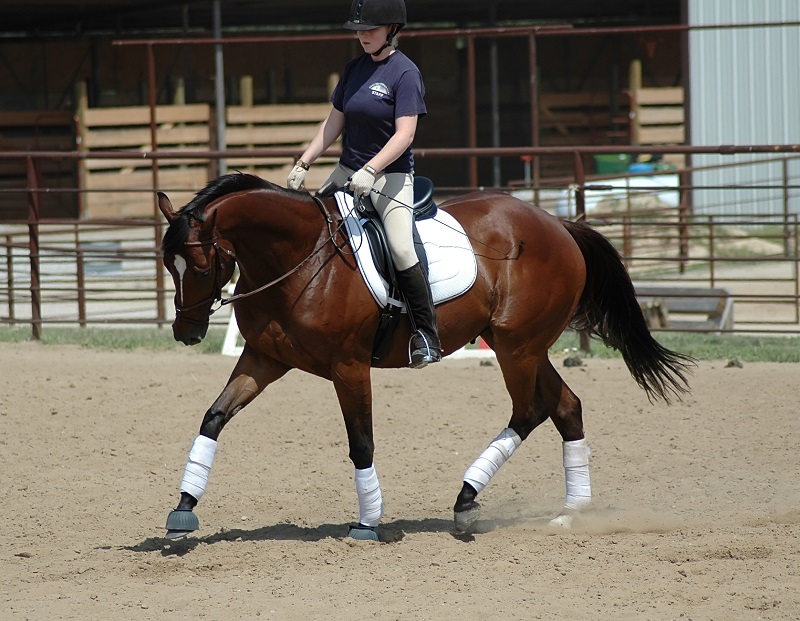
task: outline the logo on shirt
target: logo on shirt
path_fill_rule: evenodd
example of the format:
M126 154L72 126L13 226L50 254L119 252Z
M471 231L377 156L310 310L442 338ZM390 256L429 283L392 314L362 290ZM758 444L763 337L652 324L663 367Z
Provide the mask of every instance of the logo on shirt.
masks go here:
M379 82L375 82L369 86L369 88L372 94L377 97L382 98L390 95L390 91L388 87L383 83Z

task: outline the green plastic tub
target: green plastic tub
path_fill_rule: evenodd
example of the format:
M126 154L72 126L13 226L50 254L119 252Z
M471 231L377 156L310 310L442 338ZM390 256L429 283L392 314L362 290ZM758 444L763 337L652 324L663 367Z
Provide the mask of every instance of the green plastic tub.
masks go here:
M610 174L626 172L631 162L631 156L627 154L598 154L593 156L596 174Z

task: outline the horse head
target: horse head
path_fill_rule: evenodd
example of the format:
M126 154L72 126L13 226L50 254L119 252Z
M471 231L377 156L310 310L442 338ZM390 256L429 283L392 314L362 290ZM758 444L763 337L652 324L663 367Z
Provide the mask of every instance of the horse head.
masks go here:
M206 336L210 316L215 310L212 306L222 298L222 289L232 276L235 268L234 251L219 237L215 227L216 210L207 214L205 208L199 209L191 204L177 212L173 211L172 204L166 194L158 192L158 205L169 224L162 245L164 266L171 274L175 287L174 301L176 316L172 325L174 339L188 345L196 345Z

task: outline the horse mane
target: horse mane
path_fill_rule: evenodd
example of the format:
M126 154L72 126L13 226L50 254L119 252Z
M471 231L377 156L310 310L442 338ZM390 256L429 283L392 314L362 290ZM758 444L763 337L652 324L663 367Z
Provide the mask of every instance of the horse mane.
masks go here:
M291 191L252 174L237 172L220 176L208 182L206 186L195 194L193 199L176 213L178 217L173 220L165 233L162 243L162 251L167 252L177 252L188 238L191 218L201 222L205 221L204 211L208 205L222 197L232 193L260 189L265 189L287 194Z

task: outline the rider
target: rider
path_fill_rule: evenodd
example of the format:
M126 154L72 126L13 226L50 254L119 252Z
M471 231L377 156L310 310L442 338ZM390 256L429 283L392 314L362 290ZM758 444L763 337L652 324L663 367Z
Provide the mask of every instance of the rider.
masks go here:
M405 0L354 0L344 28L355 31L365 53L347 63L331 98L333 108L288 176L287 186L296 190L302 188L308 167L344 132L342 152L338 165L328 180L338 187L347 186L357 196L369 196L384 225L391 254L396 266L400 285L416 329L411 342L411 367L420 368L441 359L441 346L438 335L435 310L427 276L415 253L412 234L413 218L413 154L411 149L419 118L426 114L422 77L416 65L397 49L397 33L406 23Z

